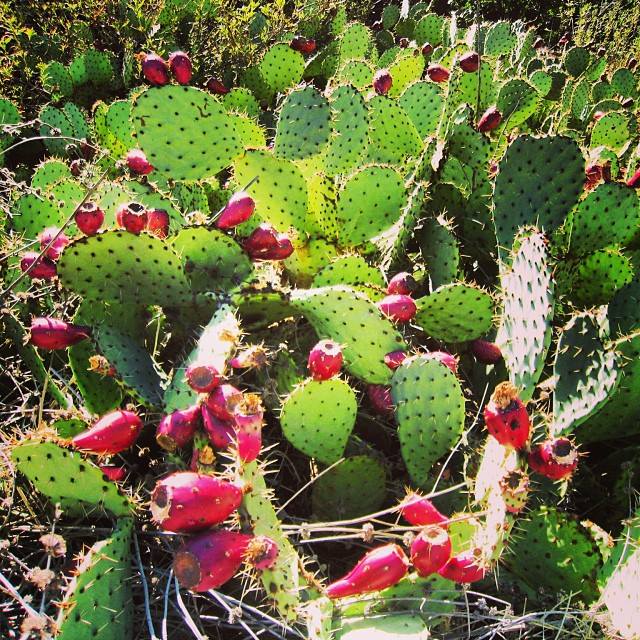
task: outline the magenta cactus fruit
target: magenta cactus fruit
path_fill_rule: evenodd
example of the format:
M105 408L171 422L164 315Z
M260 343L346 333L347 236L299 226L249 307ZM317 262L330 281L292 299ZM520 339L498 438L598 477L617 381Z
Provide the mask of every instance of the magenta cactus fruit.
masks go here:
M279 548L276 542L267 536L256 536L250 540L245 553L244 560L256 569L261 570L267 570L273 567L279 555Z
M379 414L386 417L390 417L394 415L395 407L392 399L390 387L374 384L369 384L366 388L368 398L374 410Z
M343 358L341 346L332 340L322 340L315 345L311 350L308 357L308 367L312 377L315 380L327 380L338 374L342 368Z
M380 95L386 95L392 87L393 81L392 77L388 69L384 68L377 71L374 76L372 85L376 93Z
M426 42L422 45L421 52L425 57L431 56L434 50L434 48L432 44L428 42Z
M595 113L594 111L593 118L594 122L596 122L605 116L605 112L601 111L596 111Z
M69 244L70 240L58 227L47 227L38 235L41 251L46 249L45 256L55 262L59 259L65 247Z
M180 532L190 532L211 527L222 522L241 506L243 491L238 485L214 476L188 471L181 471L172 474L158 481L152 493L150 507L153 521L165 531Z
M477 52L473 51L465 54L461 57L459 62L461 69L465 72L473 72L477 71L480 65L480 57Z
M440 512L428 498L416 492L409 492L400 504L400 511L404 519L411 524L415 526L419 526L438 525L444 528L448 528L448 518Z
M27 275L31 278L46 280L51 280L57 276L57 268L55 262L47 257L41 256L39 252L30 251L23 254L20 263L20 268L23 273L28 271Z
M135 202L120 205L115 213L116 222L120 227L133 234L138 235L147 227L147 212L144 206Z
M115 482L122 481L126 477L127 471L126 466L110 465L100 465L99 467L103 474L110 480Z
M457 375L458 364L458 360L456 356L447 352L441 351L432 351L424 354L425 359L426 358L435 360L439 362L443 365L449 368L453 373Z
M571 476L577 468L579 455L576 447L572 441L565 437L551 438L533 448L528 457L529 466L536 472L552 480L563 480Z
M410 556L411 562L420 577L426 577L435 573L441 570L450 558L452 548L451 541L447 532L443 527L436 525L429 525L423 529L414 539L411 545Z
M150 84L157 86L162 86L167 84L170 78L168 66L165 60L161 57L155 54L146 54L143 59L142 64L142 71L145 78Z
M234 426L232 422L220 419L214 414L206 403L200 406L204 428L212 445L219 450L225 450L234 442L235 436Z
M526 507L529 491L529 479L526 473L520 470L515 470L508 473L500 480L499 485L505 504L507 511L514 514L520 513Z
M195 391L199 393L208 393L214 390L221 382L221 377L220 373L214 365L201 362L203 363L195 363L191 365L186 369L185 376L188 385Z
M255 202L247 192L243 191L239 191L232 196L223 210L220 216L216 221L216 225L219 229L224 230L232 228L244 222L250 218L254 212L255 208Z
M450 71L442 65L438 64L430 64L427 68L426 73L430 80L437 83L442 83L447 82L450 76Z
M640 186L640 168L638 168L632 176L626 181L626 185L629 187L634 188L639 188Z
M84 234L90 236L95 235L102 225L105 217L104 211L93 202L84 202L77 210L74 216L75 222L79 230Z
M129 448L135 443L139 436L143 426L142 420L132 411L122 410L116 410L101 417L87 430L75 436L72 440L73 445L79 450L86 451L101 455L114 455Z
M126 162L129 169L134 173L138 175L147 175L152 172L154 168L148 161L143 151L139 149L131 149L126 156Z
M489 132L497 128L501 123L502 119L502 115L496 106L490 106L483 114L479 120L477 127L479 132Z
M327 587L326 594L329 598L340 598L362 594L387 588L396 584L406 575L409 567L409 561L401 547L396 544L387 544L368 552L347 575Z
M192 64L190 58L185 52L180 51L176 51L171 53L168 61L170 70L178 83L182 85L188 85L192 76Z
M208 90L217 95L225 95L230 91L219 79L212 77L207 81L206 86Z
M29 342L36 347L46 350L56 350L65 349L73 345L90 336L90 330L88 326L76 325L57 319L49 317L39 317L33 319L30 328L30 335Z
M173 570L176 577L181 586L195 592L203 592L220 587L236 575L242 565L247 548L253 536L238 532L222 529L204 533L188 540L175 554L173 564Z
M382 313L396 323L404 323L410 321L415 315L417 308L413 299L407 295L388 295L376 304Z
M147 210L147 224L146 229L152 234L162 239L166 238L169 231L170 219L167 210L155 208Z
M482 580L486 574L486 568L481 565L479 560L473 552L463 552L459 554L451 557L448 561L437 573L443 577L458 583L466 584Z
M156 432L156 440L161 447L166 450L172 452L178 448L182 448L192 440L201 421L201 411L200 406L196 404L186 409L173 411L173 412L163 417L158 425Z
M293 253L293 246L288 236L284 233L277 232L271 225L265 223L257 227L243 243L243 247L253 261L264 260L280 260L285 259Z
M397 369L404 361L408 356L407 352L400 350L387 353L384 357L384 363L392 370Z
M231 384L222 384L214 389L208 396L206 400L206 405L214 415L221 420L233 420L235 410L238 405L242 402L244 397L242 392Z
M478 362L489 365L492 364L496 364L501 361L503 357L500 349L498 345L492 342L480 339L477 339L471 342L471 350L473 355Z
M245 394L243 400L236 406L233 417L237 442L237 450L239 459L243 462L251 462L257 458L260 452L262 445L262 439L261 435L263 423L263 409L260 398L257 394Z
M484 409L484 419L488 431L500 444L520 450L524 448L529 440L531 428L529 416L525 406L518 396L517 389L509 382L502 382L497 385L489 402Z
M416 290L417 284L415 280L411 274L407 272L401 272L392 277L387 286L387 293L394 295L410 295Z

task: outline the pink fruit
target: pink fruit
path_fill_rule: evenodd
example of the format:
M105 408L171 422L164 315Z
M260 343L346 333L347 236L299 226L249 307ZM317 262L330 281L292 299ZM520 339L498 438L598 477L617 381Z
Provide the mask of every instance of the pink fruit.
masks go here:
M387 366L392 370L397 369L408 356L406 352L402 350L398 350L386 354L384 357L384 361Z
M251 462L257 458L260 452L262 445L262 440L261 435L263 423L263 409L260 398L257 394L245 394L243 400L236 407L233 416L235 435L236 435L238 456L242 462Z
M185 375L188 385L195 391L199 393L209 393L220 384L221 380L220 372L213 365L202 362L203 363L194 363L187 368Z
M394 406L391 394L390 388L383 385L371 384L367 386L367 393L370 403L377 413L386 416L394 416Z
M248 220L252 215L255 209L255 202L246 191L241 191L234 194L230 199L216 222L216 226L220 229L224 230L232 228Z
M147 225L146 227L149 232L155 236L163 239L167 237L169 229L170 221L169 215L167 211L163 209L158 209L156 208L147 210Z
M308 367L313 379L321 381L330 379L339 373L343 363L342 349L339 344L330 340L322 340L315 345L311 350L308 357Z
M156 482L151 498L150 508L154 522L165 531L180 532L189 532L207 528L222 522L240 506L243 494L239 486L215 476L186 471L174 473Z
M87 430L75 436L72 440L74 446L78 449L102 455L113 455L130 448L136 441L139 436L143 426L141 419L134 412L123 410L117 410L103 416L98 420Z
M47 350L57 350L67 348L90 336L90 330L88 326L76 325L57 319L48 317L33 318L30 330L30 343L39 348Z
M206 403L201 405L201 412L203 421L203 425L211 443L216 449L225 450L234 442L235 437L235 433L232 422L219 419L211 410Z
M450 369L453 373L457 375L458 360L455 356L447 352L441 351L434 351L432 352L428 352L424 354L425 358L437 360L439 362Z
M221 420L233 420L233 415L236 408L243 400L244 396L240 390L229 384L222 384L214 389L208 396L206 400L206 404L213 414L215 416Z
M70 240L64 233L59 233L61 230L57 227L47 227L38 235L41 251L44 251L46 247L50 247L46 251L44 255L55 262L58 260L64 249L69 244Z
M415 291L417 284L412 275L407 272L400 272L393 277L389 282L387 288L387 294L409 295Z
M473 72L477 71L480 65L480 55L476 52L469 52L461 57L459 62L461 69L465 72Z
M502 115L495 105L485 111L478 122L477 128L479 132L488 132L493 130L499 126L502 120Z
M579 454L574 444L568 438L562 437L557 438L551 438L533 448L529 455L528 461L531 468L536 472L552 480L562 480L571 476L577 467Z
M626 185L632 188L636 188L640 187L640 168L638 168L633 175L633 176L626 181Z
M267 536L255 536L249 543L246 550L244 560L256 569L261 570L270 569L275 563L279 554L279 549L277 543Z
M138 235L147 227L147 212L144 206L135 202L121 205L116 212L116 222L120 227L133 234Z
M122 466L112 465L100 465L100 468L103 474L110 480L115 482L124 480L125 476L126 478L127 471L126 467Z
M238 532L221 529L216 531L207 532L190 539L176 552L173 563L173 571L181 586L195 592L203 592L220 587L233 577L239 571L252 536Z
M505 504L507 511L514 514L520 513L526 505L529 492L529 478L523 471L515 470L510 472L500 480L499 485Z
M258 369L266 365L268 361L268 354L263 345L252 345L228 361L229 366L235 369L256 368Z
M192 440L201 421L201 413L200 406L196 404L184 410L177 410L163 417L158 425L156 433L156 440L161 447L166 450L172 452L178 448L182 448Z
M341 598L381 590L397 584L406 574L409 566L409 562L402 548L395 544L388 544L372 550L365 555L348 574L341 579L329 585L326 590L326 595L330 598Z
M131 149L126 156L127 167L134 173L140 175L147 175L152 172L154 168L148 161L143 151L139 149Z
M188 85L192 76L192 64L188 55L181 51L177 51L170 54L168 62L170 70L178 83L182 85Z
M488 341L477 339L471 342L471 349L474 356L477 361L484 364L495 364L502 360L502 354L497 344Z
M605 113L601 111L596 111L593 115L593 120L597 122L599 120L606 115L605 114Z
M439 511L428 498L414 492L409 492L400 505L400 511L405 520L411 524L416 526L439 525L444 528L448 528L448 518Z
M434 51L434 47L429 42L425 42L422 47L421 49L421 53L426 57L430 56L433 52Z
M429 525L423 529L416 537L411 546L410 559L419 576L426 577L441 570L450 558L452 545L448 533L443 527L436 525Z
M531 428L530 420L526 409L519 397L516 388L509 382L502 382L497 385L489 402L484 409L484 420L489 432L500 444L520 450L524 448L529 440Z
M156 86L166 85L169 81L169 72L167 64L163 58L155 54L145 54L142 64L142 68L143 74L147 81Z
M212 77L207 81L206 86L208 90L217 95L223 95L229 93L229 89L218 79Z
M436 64L432 64L427 67L427 77L434 82L439 83L443 83L449 80L450 75L450 71L442 65Z
M480 565L475 555L471 552L464 552L450 558L448 562L437 572L443 577L458 583L469 583L481 580L486 576L486 569Z
M257 227L243 243L244 249L252 260L279 260L287 258L293 251L293 247L290 240L286 234L277 232L271 225L265 223Z
M30 251L23 254L20 263L20 268L23 273L28 271L27 275L31 278L35 278L45 280L51 280L57 276L57 268L54 261L39 254L39 252Z
M104 211L92 202L86 202L77 209L74 217L76 225L81 232L89 236L95 235L102 225L104 221Z
M388 295L376 304L383 314L388 317L394 322L401 323L407 322L413 318L417 310L416 304L410 296L406 295Z
M393 81L392 77L388 69L379 69L375 74L373 78L373 87L376 93L380 95L386 95L392 87Z

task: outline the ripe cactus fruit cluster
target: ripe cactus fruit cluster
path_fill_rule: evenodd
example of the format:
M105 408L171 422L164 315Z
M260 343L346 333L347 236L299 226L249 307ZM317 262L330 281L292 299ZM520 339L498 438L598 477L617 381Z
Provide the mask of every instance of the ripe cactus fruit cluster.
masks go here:
M520 450L526 446L530 438L531 426L528 413L515 388L510 382L504 382L497 385L489 402L484 409L483 413L486 427L489 432L500 444Z

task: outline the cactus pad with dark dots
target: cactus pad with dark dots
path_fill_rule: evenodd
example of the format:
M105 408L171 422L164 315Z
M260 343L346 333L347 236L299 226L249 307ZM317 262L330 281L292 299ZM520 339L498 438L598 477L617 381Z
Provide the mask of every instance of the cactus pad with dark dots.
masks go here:
M339 52L339 65L349 60L358 59L365 59L369 57L369 53L372 47L372 38L370 30L364 25L360 23L355 22L346 26L338 42Z
M30 239L35 239L40 232L45 228L51 226L61 227L64 222L64 220L57 202L54 197L49 194L42 195L30 194L24 194L14 203L14 214L12 220L13 227L16 231L24 234L25 238Z
M35 189L47 190L47 188L63 178L71 178L72 176L68 165L64 162L58 159L53 158L45 161L36 168L31 179L31 187Z
M305 65L304 58L301 53L290 48L288 44L280 43L271 47L265 54L258 66L259 72L263 82L267 86L271 93L277 94L297 84L301 80Z
M89 49L84 53L85 65L88 81L95 86L100 86L109 84L113 82L113 68L109 53L93 49Z
M257 100L249 89L245 87L235 87L222 97L222 102L227 111L238 113L243 113L253 118L257 118L260 113L260 107Z
M575 78L579 77L588 67L591 62L591 55L587 49L583 47L573 47L567 51L563 60L564 66L568 73Z
M393 80L393 83L388 94L392 98L396 98L403 94L406 88L413 83L419 81L423 73L425 66L424 56L420 55L414 56L412 51L407 48L403 54L399 55L393 63L389 67L389 72Z
M550 74L542 69L537 69L528 78L529 83L536 89L541 97L546 97L551 89L553 81Z
M51 61L41 70L41 79L43 88L55 97L65 96L70 96L73 92L73 81L68 69L58 61Z
M513 33L510 22L505 21L495 22L489 30L486 36L484 48L484 55L489 56L499 56L510 53L515 47L517 43L517 36Z
M607 114L597 121L591 133L590 148L595 149L602 146L620 155L626 150L633 136L629 126L628 116L622 113L613 112Z
M345 285L369 292L374 288L384 289L385 285L380 269L368 264L362 255L344 255L338 257L318 272L313 281L313 287L321 287L337 285Z
M412 121L419 135L423 140L426 136L435 134L442 112L444 102L441 89L436 83L417 81L407 86L400 97L399 102Z
M48 150L53 154L59 156L67 156L66 146L74 142L68 138L74 138L74 130L73 125L62 110L49 105L40 110L39 119L41 123L39 131L41 136L45 138L43 141Z
M428 41L434 48L443 43L443 38L446 22L444 18L434 13L430 13L421 18L417 23L414 32L414 38L420 47Z
M428 218L422 222L418 237L419 246L426 265L431 285L434 289L456 280L459 274L460 264L460 252L457 239L453 231L452 225L448 223L443 219Z
M613 95L619 95L625 98L636 98L638 94L636 77L629 69L623 68L618 68L613 74L611 78L610 83Z
M508 130L518 127L525 123L539 108L540 98L537 90L530 84L524 80L518 79L510 79L500 89L497 100L497 107L502 116L502 120Z
M334 78L334 82L337 82L342 85L351 85L360 91L362 91L371 84L374 70L370 64L363 60L348 60L338 69Z
M301 452L327 465L335 463L343 454L349 437L354 427L357 410L357 400L354 392L344 380L335 378L321 381L308 380L294 390L284 401L280 417L283 432L288 441Z
M80 54L75 56L71 63L69 64L68 69L74 88L78 88L82 85L88 82L88 77L85 60L85 54Z

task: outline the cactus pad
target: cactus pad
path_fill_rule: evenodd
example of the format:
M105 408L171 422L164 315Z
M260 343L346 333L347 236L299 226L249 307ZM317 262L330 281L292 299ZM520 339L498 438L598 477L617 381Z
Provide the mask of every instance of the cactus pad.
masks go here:
M426 264L432 288L436 288L454 281L458 276L460 265L460 253L457 240L450 225L443 219L428 218L423 222L419 237L420 250Z
M70 96L73 92L73 81L68 69L58 61L52 61L43 68L41 74L41 79L43 88L55 97L64 96L62 97Z
M412 121L419 135L422 139L436 132L442 111L443 107L443 103L442 92L436 83L422 82L415 82L407 87L399 98L399 102Z
M298 83L301 80L305 64L302 54L290 48L288 44L281 43L273 46L266 52L258 67L262 80L271 92L275 94L282 92Z
M414 56L410 50L406 50L410 52L405 55L400 55L389 67L389 71L393 79L393 83L388 95L393 98L399 97L405 90L409 86L413 83L419 81L423 73L425 65L424 56Z
M12 222L14 229L19 232L23 233L26 238L31 239L35 239L40 232L45 228L49 226L54 226L61 227L65 220L55 199L49 193L43 196L39 196L34 194L24 194L16 202L14 206L14 215Z
M610 81L611 88L614 95L619 95L624 98L630 97L635 98L637 95L637 80L633 73L629 69L619 68L613 74Z
M73 138L75 134L73 126L63 111L51 106L46 106L41 111L39 115L40 124L40 135L45 137L44 144L53 155L66 156L66 146L74 142L68 138Z
M351 85L361 91L370 85L374 72L373 68L364 60L348 60L340 67L336 73L335 80L342 85Z
M510 23L502 21L494 24L489 30L486 35L484 46L484 55L491 56L500 56L510 53L515 47L517 43L517 37L512 31Z
M591 133L590 148L596 148L602 146L614 152L620 156L628 146L632 137L627 117L621 113L612 112L607 114L597 121Z
M579 76L587 69L591 61L591 55L587 49L583 47L573 47L565 53L564 62L564 66L570 75L577 78Z
M363 257L358 255L346 255L337 258L318 272L313 281L313 287L322 287L336 285L347 285L355 288L360 287L365 287L369 288L372 286L384 288L385 284L379 269L369 265Z
M509 129L518 127L528 120L536 111L539 106L540 98L537 90L530 84L524 80L516 79L510 79L502 86L498 95L497 106L503 117L503 121Z
M71 173L69 168L65 163L60 160L54 159L49 159L37 167L33 174L31 182L31 187L35 189L47 190L52 185L56 182L64 178L71 178Z
M222 102L227 111L238 113L243 113L253 118L257 118L260 113L260 108L258 102L249 89L242 87L237 87L232 89L222 97Z
M428 41L434 48L443 43L443 37L445 26L445 19L439 15L431 13L426 15L419 20L416 25L414 31L414 37L419 47Z

